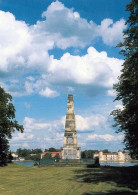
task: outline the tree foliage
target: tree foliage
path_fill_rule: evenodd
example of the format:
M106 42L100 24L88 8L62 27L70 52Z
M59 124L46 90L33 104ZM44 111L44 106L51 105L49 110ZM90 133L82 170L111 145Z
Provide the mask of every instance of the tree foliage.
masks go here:
M84 150L86 151L82 151L81 154L81 158L86 159L88 158L93 159L93 156L95 152L98 152L98 150Z
M50 152L48 152L44 155L44 159L52 159L52 157Z
M121 132L123 131L125 136L124 141L126 147L125 149L129 150L131 155L136 157L137 159L138 157L138 25L137 27L138 21L138 2L137 0L133 0L126 6L126 10L130 12L130 14L126 23L127 24L127 28L124 32L124 42L123 42L117 45L122 48L121 52L124 56L124 62L123 64L121 76L119 77L119 81L118 83L114 85L114 89L116 90L117 94L115 101L120 101L121 99L123 106L123 110L119 109L112 111L111 116L112 114L116 122L113 126L118 127L118 128L117 132Z
M10 140L7 140L12 138L12 133L16 131L16 130L22 132L23 132L23 126L18 124L17 120L15 120L15 109L12 103L12 96L4 91L4 89L0 87L0 165L6 165L8 160L9 141Z

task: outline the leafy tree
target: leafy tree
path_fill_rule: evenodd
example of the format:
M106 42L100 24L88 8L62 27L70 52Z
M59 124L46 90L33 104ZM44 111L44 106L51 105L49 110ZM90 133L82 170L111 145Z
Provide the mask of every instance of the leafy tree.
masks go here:
M86 151L82 151L81 154L81 158L85 158L83 159L88 158L94 159L93 158L94 153L98 151L99 150L84 150Z
M24 149L18 148L20 149L17 149L16 153L18 153L18 156L21 157L26 157L32 153L30 149Z
M11 139L12 137L12 133L16 131L15 130L23 132L23 126L18 124L17 120L15 120L15 109L12 103L12 96L4 91L4 89L0 87L0 165L2 166L7 164L8 158L9 143L8 139Z
M51 147L50 149L49 147L49 152L56 152L57 150L55 148Z
M109 153L111 152L107 149L105 149L104 148L103 153Z
M58 153L57 153L54 158L56 159L60 159L60 157Z
M116 91L117 95L115 101L117 100L118 101L122 100L123 108L124 109L117 109L111 112L116 122L113 127L118 127L117 133L118 132L124 132L125 138L124 137L124 142L126 147L125 149L129 150L131 155L136 157L137 159L138 157L138 25L137 27L138 21L138 2L137 0L133 0L126 6L126 10L130 12L130 14L126 23L128 28L124 32L124 42L123 42L117 45L122 48L121 52L124 56L124 61L121 75L119 78L119 82L113 86Z
M81 153L81 158L85 159L86 157L85 152L83 150Z
M26 156L25 159L25 160L29 160L38 161L41 159L41 155L39 154L32 155L32 157L30 154Z
M34 149L32 149L31 153L34 154L38 154L42 153L42 150L38 148Z
M52 159L51 153L49 152L47 152L44 156L43 158L46 159Z
M11 163L13 159L13 157L11 153L11 150L8 155L8 163Z

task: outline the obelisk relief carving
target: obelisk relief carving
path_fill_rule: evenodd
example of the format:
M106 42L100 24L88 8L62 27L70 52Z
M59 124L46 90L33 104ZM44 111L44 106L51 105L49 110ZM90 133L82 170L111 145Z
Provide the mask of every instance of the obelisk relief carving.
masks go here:
M78 148L77 136L76 125L74 109L73 96L74 95L69 94L68 97L67 109L65 125L64 143L64 145L62 149L62 159L80 159L81 155L81 151L79 147Z

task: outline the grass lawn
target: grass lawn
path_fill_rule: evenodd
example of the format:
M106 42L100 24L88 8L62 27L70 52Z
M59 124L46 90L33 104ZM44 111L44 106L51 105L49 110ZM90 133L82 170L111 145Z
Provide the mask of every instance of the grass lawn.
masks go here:
M96 194L94 195L100 194L98 195L112 194L116 195L117 194L123 195L132 194L137 194L138 190L136 190L137 186L138 167L104 167L100 168L68 167L27 167L20 165L15 164L11 164L6 167L0 167L0 195L78 195L82 194L85 195Z

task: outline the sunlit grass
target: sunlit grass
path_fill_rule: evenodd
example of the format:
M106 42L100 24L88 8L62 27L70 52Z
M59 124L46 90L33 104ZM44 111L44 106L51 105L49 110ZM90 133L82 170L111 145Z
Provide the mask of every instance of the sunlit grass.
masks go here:
M121 172L117 169L110 170L110 174L108 174L108 168L105 169L101 168L95 168L89 169L81 167L40 167L42 168L36 167L26 167L21 165L11 164L6 167L0 167L0 194L3 195L59 195L68 195L91 194L109 194L109 192L112 194L135 194L136 192L135 185L131 185L127 186L127 183L121 182L119 186L119 181L115 175L112 177L111 171L116 171L116 175L120 173L119 177L121 177L121 174L124 174L124 170ZM132 177L130 182L134 182ZM125 173L125 177L127 177L127 173ZM128 173L128 177L130 177L130 173Z

